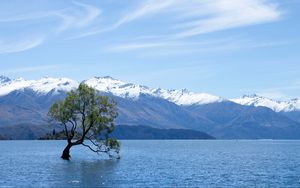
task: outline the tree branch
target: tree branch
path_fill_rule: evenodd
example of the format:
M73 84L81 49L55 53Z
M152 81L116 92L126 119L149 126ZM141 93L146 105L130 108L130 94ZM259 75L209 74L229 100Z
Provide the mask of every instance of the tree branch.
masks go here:
M101 147L91 139L89 138L86 139L89 140L94 146L99 147Z
M103 150L101 150L99 146L98 149L95 149L90 146L90 145L82 143L83 146L87 147L92 151L96 153L102 153L100 152L105 153L106 153L110 150L107 149Z
M71 138L69 137L68 130L66 123L61 123L64 125L65 133L66 134L68 143L71 143Z

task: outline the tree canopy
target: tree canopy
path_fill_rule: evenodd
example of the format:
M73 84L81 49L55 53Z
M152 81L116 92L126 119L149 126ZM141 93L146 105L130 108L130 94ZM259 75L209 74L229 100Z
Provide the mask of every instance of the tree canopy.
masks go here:
M70 156L69 152L71 147L77 145L82 145L89 148L92 151L98 153L107 153L110 157L119 156L120 144L116 139L108 137L115 129L114 120L117 116L117 111L116 102L105 96L98 95L94 89L84 84L80 84L78 89L69 92L64 101L58 101L53 104L49 110L48 115L52 120L60 124L64 130L67 140L68 145L65 148L61 157L64 159L69 160Z

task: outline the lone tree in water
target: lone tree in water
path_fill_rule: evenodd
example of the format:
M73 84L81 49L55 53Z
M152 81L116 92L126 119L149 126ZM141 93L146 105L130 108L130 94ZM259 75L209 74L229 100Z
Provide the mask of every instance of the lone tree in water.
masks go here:
M67 145L62 154L61 158L68 160L70 159L70 148L76 145L82 145L97 153L106 153L112 158L114 153L118 157L120 147L120 143L115 139L109 138L109 134L113 131L115 127L113 121L117 116L116 103L105 96L98 96L94 89L84 84L80 84L77 90L69 92L64 101L58 101L53 104L48 113L51 119L52 120L59 123L63 126L64 132L67 138Z

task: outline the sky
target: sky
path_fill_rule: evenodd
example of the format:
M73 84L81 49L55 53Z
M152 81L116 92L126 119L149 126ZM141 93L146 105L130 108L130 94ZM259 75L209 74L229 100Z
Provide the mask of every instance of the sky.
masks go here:
M65 77L80 81L97 76L109 76L125 81L155 88L159 87L167 89L186 89L196 92L203 92L227 98L236 98L246 94L256 94L275 99L284 99L300 97L300 0L294 0L155 0L129 0L125 1L117 0L93 1L27 0L0 1L0 74L13 78L38 79L45 76L56 77Z

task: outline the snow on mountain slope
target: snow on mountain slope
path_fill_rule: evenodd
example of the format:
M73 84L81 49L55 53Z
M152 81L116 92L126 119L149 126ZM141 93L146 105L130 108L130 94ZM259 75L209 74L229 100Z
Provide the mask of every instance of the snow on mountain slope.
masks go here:
M31 89L39 94L45 94L51 91L57 92L58 91L69 91L77 87L79 83L70 79L66 78L54 78L44 77L44 78L37 80L26 80L22 78L15 79L11 80L10 79L6 79L6 81L1 82L0 87L0 96L3 96L8 94L13 91L25 89ZM0 79L2 81L3 75Z
M223 98L211 95L204 93L197 93L191 92L186 89L178 90L170 90L158 89L154 91L154 94L158 96L173 102L179 105L193 105L197 104L197 105L213 103L218 102L220 102L224 100Z
M136 84L128 83L106 76L108 77L95 77L83 82L99 91L110 93L123 98L138 99L143 94L150 95L150 96L162 98L180 105L200 105L218 102L226 101L226 99L208 94L204 93L197 93L191 92L185 89L179 90L169 90L158 88L154 89ZM6 95L15 90L30 89L41 95L51 92L65 91L66 92L78 87L79 83L76 81L66 78L51 78L47 77L37 80L26 80L22 78L15 79L11 79L4 76L0 76L0 96ZM234 102L243 105L262 106L267 107L277 112L283 112L300 111L300 99L293 99L286 101L278 101L259 96L254 94L255 95L246 95L237 99L230 99Z
M288 112L298 110L300 110L300 100L298 99L293 99L286 101L280 101L274 100L256 95L257 94L252 94L254 95L244 95L243 97L236 99L232 99L230 100L241 105L262 106L267 107L271 109L276 112Z
M215 96L203 93L194 93L189 91L185 89L181 90L168 90L157 88L159 89L152 89L148 87L135 84L128 83L108 77L95 77L83 82L88 85L100 91L112 93L112 94L120 97L127 98L137 99L141 94L145 94L156 97L159 97L175 103L179 105L207 104L209 103L220 102L225 99Z
M4 76L0 76L0 85L1 85L5 83L10 81L10 79L9 78Z
M225 100L219 97L203 93L194 93L189 91L185 89L181 90L176 90L154 89L136 84L128 83L105 76L107 77L95 77L91 79L84 81L83 82L99 91L110 93L123 98L138 99L142 93L144 94L165 99L176 104L181 105L206 104ZM6 77L2 76L0 78L0 96L6 95L13 91L18 90L27 89L31 89L39 94L46 94L51 91L69 91L77 87L79 83L73 80L66 78L53 78L45 77L41 79L37 80L26 80L22 78L14 79L12 80Z
M122 81L114 79L110 77L106 76L107 77L95 77L91 79L84 81L84 83L95 89L99 91L112 93L114 95L125 98L131 98L136 99L138 98L140 94L151 94L151 90L147 87L128 83L126 83Z

